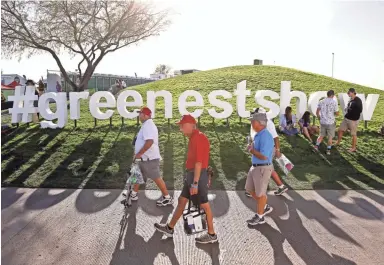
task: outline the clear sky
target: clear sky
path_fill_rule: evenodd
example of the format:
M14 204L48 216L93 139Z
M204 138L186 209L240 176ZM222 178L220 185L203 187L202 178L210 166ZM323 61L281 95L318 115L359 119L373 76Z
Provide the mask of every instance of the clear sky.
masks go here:
M235 65L248 65L253 63L253 59L262 59L265 64L273 64L295 68L331 76L332 54L335 52L334 77L372 87L384 89L384 1L336 2L324 0L318 1L294 1L288 0L276 1L238 0L234 1L220 0L191 1L179 0L177 1L153 1L162 6L172 7L175 13L172 17L173 23L167 32L139 44L108 55L97 68L95 72L113 74L132 75L136 72L140 76L148 77L158 63L169 64L174 70L192 68L203 70ZM2 60L1 67L5 74L10 73L24 74L35 79L46 75L46 69L58 69L51 55L41 55L19 61L15 60ZM78 61L63 53L62 60L67 70L74 71Z

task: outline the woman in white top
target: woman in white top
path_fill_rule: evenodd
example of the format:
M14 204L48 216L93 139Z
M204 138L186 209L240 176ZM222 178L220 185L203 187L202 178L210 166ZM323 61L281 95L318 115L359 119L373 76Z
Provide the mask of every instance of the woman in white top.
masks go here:
M296 117L293 113L292 115L292 109L289 105L287 108L286 106L285 114L281 115L280 118L279 124L279 128L281 132L287 135L295 135L299 133L298 129L297 128Z

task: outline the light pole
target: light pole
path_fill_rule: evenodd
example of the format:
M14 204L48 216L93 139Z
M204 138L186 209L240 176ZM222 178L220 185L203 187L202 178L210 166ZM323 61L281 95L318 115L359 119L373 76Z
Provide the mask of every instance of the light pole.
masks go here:
M332 79L334 76L334 53L332 53Z

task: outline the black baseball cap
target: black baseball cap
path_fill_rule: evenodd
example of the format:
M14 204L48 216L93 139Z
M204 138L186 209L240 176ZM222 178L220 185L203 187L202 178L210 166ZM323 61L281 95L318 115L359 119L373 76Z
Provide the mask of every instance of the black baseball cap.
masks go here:
M348 91L348 93L352 93L356 94L356 90L354 88L350 88Z

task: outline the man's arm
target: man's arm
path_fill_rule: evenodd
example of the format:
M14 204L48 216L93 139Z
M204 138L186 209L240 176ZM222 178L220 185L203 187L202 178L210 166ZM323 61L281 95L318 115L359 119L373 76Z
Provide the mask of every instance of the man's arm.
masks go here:
M147 140L146 140L144 145L141 149L136 155L136 158L141 158L142 155L152 146L154 142L153 139L149 139Z
M195 165L194 170L194 182L199 182L201 171L202 167L202 163L201 162L197 162Z
M275 137L274 140L275 147L276 149L276 157L280 158L279 157L281 156L280 149L280 144L279 137Z
M318 106L316 113L317 118L321 119L320 118L320 110L321 110Z
M253 144L251 150L250 148L250 153L256 157L261 160L267 160L268 158L261 153L262 152L257 151L254 149L254 145Z

